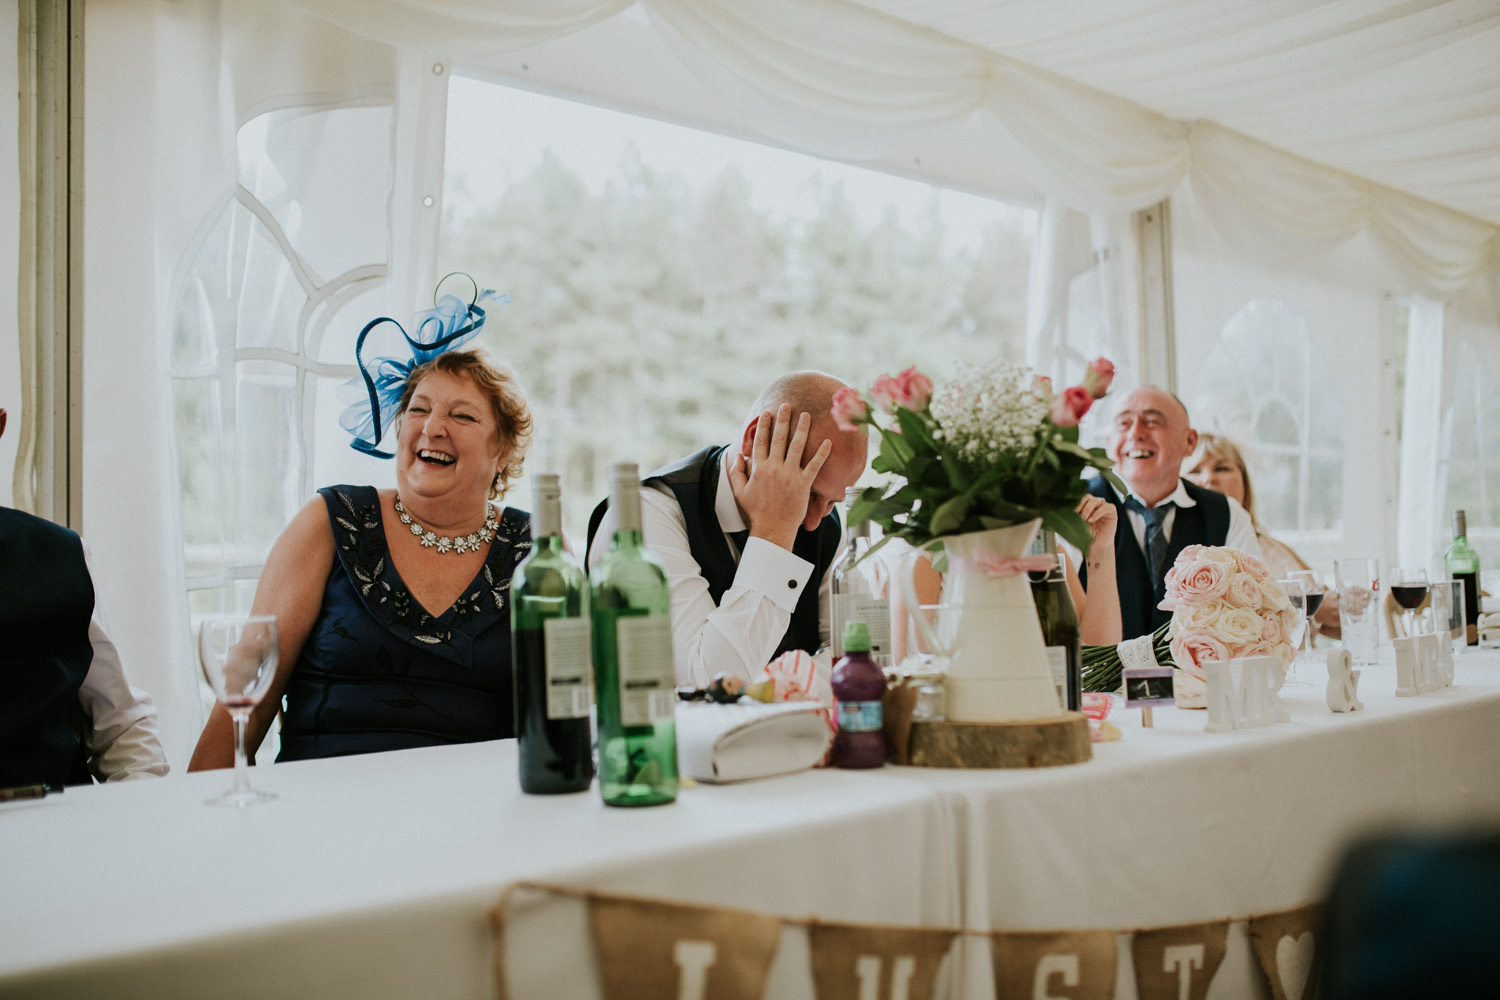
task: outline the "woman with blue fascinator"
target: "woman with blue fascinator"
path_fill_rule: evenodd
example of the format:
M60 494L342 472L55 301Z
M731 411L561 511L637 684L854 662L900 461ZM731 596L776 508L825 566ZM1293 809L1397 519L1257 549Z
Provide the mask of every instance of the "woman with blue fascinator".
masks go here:
M281 654L273 686L252 715L246 733L247 752L253 754L283 704L280 761L506 738L514 735L508 601L512 572L531 547L529 515L492 504L520 472L533 423L514 375L478 350L458 349L482 327L486 292L469 301L445 295L409 335L389 317L375 320L361 332L356 350L360 399L340 418L359 451L396 460L396 489L340 485L325 488L295 516L274 545L258 582L252 612L278 616ZM216 706L194 751L188 770L233 766L233 723L223 706ZM364 359L366 337L386 324L399 330L412 356ZM396 432L387 452L379 447L393 423Z

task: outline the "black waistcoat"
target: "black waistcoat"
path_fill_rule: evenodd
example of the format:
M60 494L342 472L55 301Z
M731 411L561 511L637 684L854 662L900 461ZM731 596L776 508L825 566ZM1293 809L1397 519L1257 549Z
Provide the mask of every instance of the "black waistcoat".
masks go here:
M1157 607L1161 597L1165 572L1183 549L1192 544L1220 546L1226 541L1230 518L1228 500L1221 494L1183 482L1188 494L1195 502L1195 506L1177 508L1163 571L1163 578L1154 579L1123 504L1112 489L1101 478L1090 481L1090 493L1114 503L1118 516L1115 544L1116 573L1124 640L1150 634L1170 620L1172 614ZM1079 567L1080 581L1087 587L1087 565Z
M720 473L720 460L728 446L709 447L652 473L642 481L642 486L665 486L674 496L683 512L692 556L700 568L716 606L733 583L738 565L714 511ZM828 514L812 532L799 527L792 553L815 565L814 573L802 591L788 629L774 655L797 649L815 653L821 644L819 622L819 589L822 578L834 561L843 532L836 512ZM607 499L597 506L589 521L590 548L607 509Z
M77 695L92 662L93 650L88 634L95 596L78 534L56 524L9 508L0 508L0 690L0 785L9 786L47 782L58 785L90 782L79 732L82 715Z

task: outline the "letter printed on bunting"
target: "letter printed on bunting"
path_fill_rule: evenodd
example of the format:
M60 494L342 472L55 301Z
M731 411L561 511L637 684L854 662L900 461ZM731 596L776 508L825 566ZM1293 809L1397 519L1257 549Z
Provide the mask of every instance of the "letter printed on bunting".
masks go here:
M996 932L991 935L997 997L1038 1000L1111 1000L1115 991L1117 948L1114 932L1101 930L1048 932Z
M1253 949L1270 986L1273 1000L1310 1000L1315 946L1314 930L1318 922L1320 907L1315 904L1295 909L1253 917L1247 923Z
M957 936L957 931L859 926L813 923L807 929L816 1000L932 1000L939 968Z
M781 935L781 922L775 918L745 912L647 901L593 898L588 902L606 1000L632 1000L641 996L670 1000L760 1000Z
M1203 1000L1225 955L1229 920L1201 924L1137 931L1132 942L1132 953L1139 997L1143 1000Z

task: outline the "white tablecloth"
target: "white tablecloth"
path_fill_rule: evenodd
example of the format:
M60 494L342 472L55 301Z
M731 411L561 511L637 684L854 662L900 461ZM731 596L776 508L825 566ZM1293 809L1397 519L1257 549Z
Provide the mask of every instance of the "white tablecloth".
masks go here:
M1366 712L1335 716L1322 705L1321 688L1286 690L1294 721L1267 729L1220 735L1203 734L1204 713L1157 709L1154 730L1141 730L1138 712L1116 713L1126 739L1098 746L1092 763L1039 772L963 772L888 767L878 772L815 771L779 779L684 791L676 805L638 810L609 809L592 793L556 798L523 796L519 789L511 741L258 768L253 783L279 794L277 802L241 811L201 804L229 783L225 771L74 790L39 802L0 807L0 996L490 997L492 990L487 912L507 884L525 878L829 921L994 929L1127 928L1249 916L1320 899L1330 864L1352 836L1383 824L1433 828L1500 823L1500 656L1461 656L1454 688L1411 699L1395 699L1393 671L1375 667L1361 682ZM988 987L987 951L977 946L962 949L955 992L982 997ZM1242 996L1255 977L1227 962L1213 995Z

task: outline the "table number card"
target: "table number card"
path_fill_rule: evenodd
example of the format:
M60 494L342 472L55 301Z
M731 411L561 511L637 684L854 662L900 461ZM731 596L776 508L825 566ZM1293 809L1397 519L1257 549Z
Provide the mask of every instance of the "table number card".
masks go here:
M1363 702L1358 699L1357 694L1360 671L1352 669L1352 657L1348 650L1340 648L1328 651L1326 660L1328 680L1324 695L1331 712L1346 712L1363 709Z

